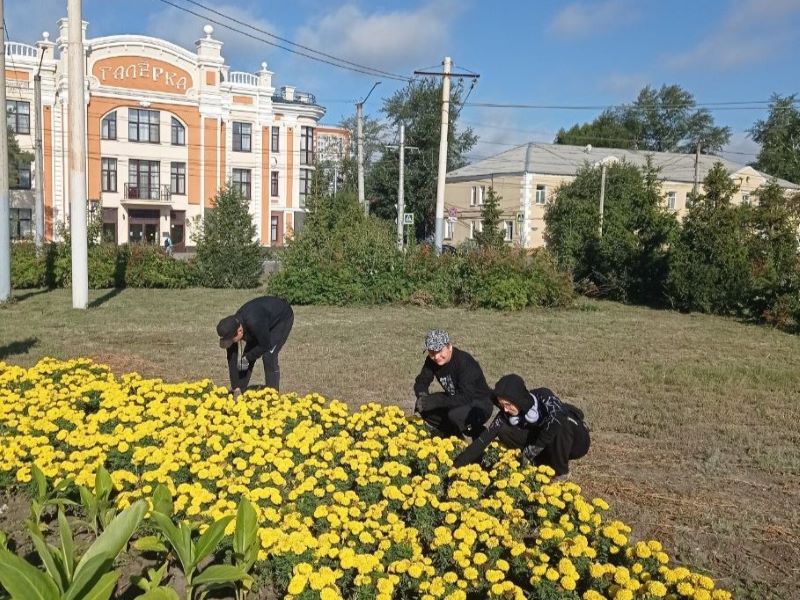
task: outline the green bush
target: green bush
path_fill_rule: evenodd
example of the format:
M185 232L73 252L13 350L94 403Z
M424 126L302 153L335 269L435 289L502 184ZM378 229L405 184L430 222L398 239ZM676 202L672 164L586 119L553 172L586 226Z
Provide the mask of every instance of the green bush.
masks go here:
M45 286L45 264L44 255L37 255L35 244L32 242L17 242L11 245L11 284L13 288L18 289L39 288Z
M160 247L148 245L135 244L126 247L122 245L116 264L124 263L124 282L126 286L138 288L184 288L189 286L193 279L191 271L191 264L168 256Z

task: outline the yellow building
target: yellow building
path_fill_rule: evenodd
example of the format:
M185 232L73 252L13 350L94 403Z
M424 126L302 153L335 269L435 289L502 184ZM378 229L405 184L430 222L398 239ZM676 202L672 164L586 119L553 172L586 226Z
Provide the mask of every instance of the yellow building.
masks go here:
M481 226L481 208L488 189L492 186L501 199L502 224L507 242L528 248L544 247L545 210L560 185L574 180L579 169L587 164L594 165L620 160L639 166L645 166L648 155L659 169L665 206L680 219L685 215L687 197L693 189L695 173L695 155L535 143L528 143L447 173L445 197L445 241L454 245L472 238ZM698 166L698 176L700 183L716 162L722 162L739 189L734 199L735 203L750 202L754 192L769 180L769 176L750 167L714 155L701 155ZM799 190L800 186L784 180L777 180L785 190Z
M102 210L103 234L108 241L161 244L168 235L177 249L191 244L192 222L211 208L214 195L228 181L248 198L261 245L281 245L303 221L306 199L315 163L315 144L320 131L327 140L341 138L346 146L347 132L336 127L318 127L325 110L312 95L287 85L277 89L265 62L256 73L231 71L222 55L222 42L213 38L213 28L207 24L193 52L152 36L127 35L87 38L85 25L86 68L87 188L91 210ZM34 104L34 77L41 59L45 238L57 239L58 223L64 223L69 213L67 150L67 20L60 19L58 40L53 44L46 33L36 45L6 43L8 120L22 149L33 151L36 108ZM12 238L31 233L34 213L33 173L25 171L18 190L11 191Z

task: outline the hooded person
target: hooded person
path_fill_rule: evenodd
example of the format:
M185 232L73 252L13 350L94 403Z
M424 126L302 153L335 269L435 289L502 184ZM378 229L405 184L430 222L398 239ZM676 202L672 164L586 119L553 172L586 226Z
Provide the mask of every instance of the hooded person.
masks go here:
M583 413L578 408L563 402L548 388L528 389L521 376L510 374L501 378L495 386L492 399L500 410L495 418L481 435L470 444L453 462L456 467L478 462L489 444L496 438L505 447L522 450L521 463L529 462L535 465L547 465L554 469L557 476L566 475L569 471L569 461L585 456L590 446L589 431L583 419Z
M483 431L483 426L492 414L491 391L479 364L472 355L452 345L449 335L445 330L430 330L426 336L425 345L427 356L414 384L414 392L417 398L415 409L421 416L427 426L435 435L448 436L466 435L474 439ZM430 393L429 388L435 378L442 387L442 392Z
M220 320L216 328L220 347L226 350L232 392L236 398L247 388L256 361L262 358L267 386L279 390L280 374L278 356L290 333L294 322L294 315L291 307L284 299L268 296L262 296L249 301L239 308L236 313Z

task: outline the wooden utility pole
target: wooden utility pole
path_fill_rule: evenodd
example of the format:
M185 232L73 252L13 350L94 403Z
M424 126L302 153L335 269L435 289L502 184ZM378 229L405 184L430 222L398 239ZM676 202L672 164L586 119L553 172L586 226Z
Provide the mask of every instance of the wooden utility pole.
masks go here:
M0 47L2 51L0 55L0 126L0 168L0 304L11 299L11 258L10 235L10 216L8 166L8 143L6 121L6 79L5 56L5 43L4 0L0 0Z

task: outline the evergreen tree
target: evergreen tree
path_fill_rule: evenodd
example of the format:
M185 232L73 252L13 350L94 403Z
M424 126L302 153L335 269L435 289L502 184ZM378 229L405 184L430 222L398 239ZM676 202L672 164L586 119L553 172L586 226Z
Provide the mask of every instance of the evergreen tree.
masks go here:
M475 238L478 245L483 248L501 248L505 245L503 232L500 228L501 214L499 206L499 201L501 197L497 195L493 187L489 187L483 204L481 208L481 221L482 227L481 231L475 234Z
M263 271L263 253L256 236L256 227L249 209L249 201L236 189L231 186L226 186L220 190L214 199L212 208L205 211L205 218L195 235L197 268L200 281L205 287L228 288L248 288L257 286Z
M753 166L775 177L781 178L800 184L800 110L797 106L798 98L796 94L783 97L774 94L771 101L767 120L758 120L750 131L753 140L761 145L757 160Z

